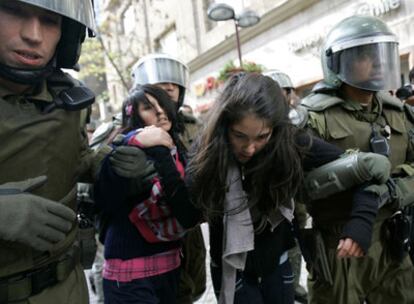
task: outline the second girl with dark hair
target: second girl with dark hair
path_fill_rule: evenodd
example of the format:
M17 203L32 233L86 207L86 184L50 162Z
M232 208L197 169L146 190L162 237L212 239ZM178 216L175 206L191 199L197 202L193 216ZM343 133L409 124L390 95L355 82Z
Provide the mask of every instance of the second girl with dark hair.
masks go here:
M123 132L125 136L122 144L138 147L144 151L148 160L154 163L156 174L146 180L141 190L131 192L133 180L119 176L110 163L116 161L111 155L104 161L95 190L96 202L110 220L105 234L105 262L103 271L105 303L175 303L179 274L181 244L180 240L186 232L186 228L194 226L200 217L199 214L186 211L184 207L190 204L187 188L184 183L185 151L178 137L175 110L168 96L163 90L151 85L143 85L131 91L123 105Z

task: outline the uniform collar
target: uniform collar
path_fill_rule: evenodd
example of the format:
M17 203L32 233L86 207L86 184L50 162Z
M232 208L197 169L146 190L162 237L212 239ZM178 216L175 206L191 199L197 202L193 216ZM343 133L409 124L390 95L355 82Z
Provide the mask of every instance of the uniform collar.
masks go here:
M9 96L14 96L23 95L29 99L32 100L47 102L53 102L53 98L49 91L48 92L47 84L46 80L44 81L43 81L38 85L33 88L28 89L28 91L22 94L17 94L11 91L5 87L1 85L0 86L0 98L5 98Z
M375 94L370 106L364 106L360 103L356 101L348 99L341 105L346 109L352 111L360 111L367 112L376 113L380 112L381 109L380 104ZM369 109L368 111L366 110Z
M1 85L0 86L0 97L3 98L7 97L8 96L14 95L14 93L9 90L5 87Z
M353 111L358 111L365 110L366 108L366 107L362 105L362 104L358 102L353 100L347 99L345 104L344 102L343 106L347 109Z
M346 100L346 102L342 104L341 103L342 107L351 112L356 116L358 120L370 122L371 123L377 121L377 120L380 115L382 111L382 107L380 102L379 101L375 94L371 104L371 105L367 107L362 105L358 102L351 100Z

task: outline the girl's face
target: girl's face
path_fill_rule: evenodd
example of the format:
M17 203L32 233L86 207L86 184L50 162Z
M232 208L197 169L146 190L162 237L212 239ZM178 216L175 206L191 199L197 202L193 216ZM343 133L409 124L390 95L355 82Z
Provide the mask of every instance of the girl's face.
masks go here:
M148 100L150 104L145 102L141 102L138 107L138 113L142 120L145 126L149 126L153 125L159 127L168 132L171 128L172 124L164 110L159 104L155 98L149 94L144 94Z
M237 160L241 163L247 163L254 155L262 150L268 142L271 136L272 132L266 120L259 118L253 114L248 114L244 118L230 126L228 133L232 151Z

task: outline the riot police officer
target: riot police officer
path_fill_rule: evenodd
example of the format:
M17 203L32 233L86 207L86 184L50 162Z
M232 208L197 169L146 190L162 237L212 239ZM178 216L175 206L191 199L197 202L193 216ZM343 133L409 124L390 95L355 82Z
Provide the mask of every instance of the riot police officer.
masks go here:
M134 66L132 70L132 75L134 82L134 86L136 86L148 83L156 85L164 89L170 97L176 104L179 120L181 125L180 139L188 150L202 125L194 116L183 111L178 112L179 108L183 105L184 99L189 77L188 67L181 61L168 54L150 54L141 58ZM200 297L204 292L206 288L205 257L205 247L201 230L198 226L188 233L184 241L183 250L183 257L180 277L180 281L177 299L177 303L192 303Z
M76 240L77 233L76 214L76 182L82 173L88 171L91 155L88 151L86 133L80 126L80 112L94 101L93 93L62 72L60 68L73 68L77 62L87 30L94 31L94 19L91 0L17 0L0 2L0 134L2 146L0 153L0 303L68 303L88 303L88 291L79 259L80 254Z
M271 70L263 74L270 77L278 83L283 90L283 93L286 99L290 106L289 117L293 124L297 125L299 127L303 127L306 121L307 117L307 110L300 105L300 98L296 95L294 87L292 82L289 76L285 73L279 70Z
M189 74L188 67L180 60L168 54L159 54L155 53L144 56L136 63L132 69L133 86L149 83L160 87L166 91L170 97L172 101L176 102L177 112L184 103L185 93L188 86ZM196 136L200 127L201 122L192 115L180 110L179 115L182 124L181 139L186 147L188 149Z
M265 73L263 74L270 77L277 82L282 89L285 97L291 107L295 108L298 102L294 87L290 77L285 73L279 70L272 70Z
M328 34L322 51L323 81L315 86L311 95L301 101L309 110L308 127L322 138L344 149L358 149L365 152L371 151L388 157L392 165L393 176L398 177L397 184L412 180L408 175L414 171L408 164L414 160L413 139L413 114L399 101L381 90L397 89L399 80L399 58L397 38L385 23L378 18L367 16L352 16L338 23ZM310 303L360 303L366 301L370 303L414 303L413 283L414 268L407 255L402 254L397 257L392 253L394 248L399 245L392 242L401 238L397 229L392 232L388 229L389 220L394 218L401 208L412 203L409 199L396 198L404 195L404 191L396 191L376 215L373 228L371 246L364 253L359 243L348 236L364 233L355 230L351 223L345 224L349 219L352 206L352 191L347 191L313 202L309 210L313 218L315 230L322 235L327 254L329 267L332 277L332 285L311 273L309 280L309 291ZM342 258L350 253L362 252L363 256L359 258Z

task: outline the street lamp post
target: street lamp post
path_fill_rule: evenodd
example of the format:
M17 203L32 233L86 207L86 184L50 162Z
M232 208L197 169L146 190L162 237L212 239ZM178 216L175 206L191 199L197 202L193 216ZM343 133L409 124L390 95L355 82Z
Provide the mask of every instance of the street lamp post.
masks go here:
M239 62L240 69L241 68L243 67L242 60L241 50L239 34L238 25L236 19L234 19L235 30L236 36L236 42L238 54Z
M235 25L236 41L240 68L243 67L241 50L239 34L239 27L250 27L256 24L261 20L257 13L251 10L244 10L240 15L236 15L234 9L229 5L222 3L213 3L208 7L207 14L208 18L214 21L224 21L228 20L233 19Z

